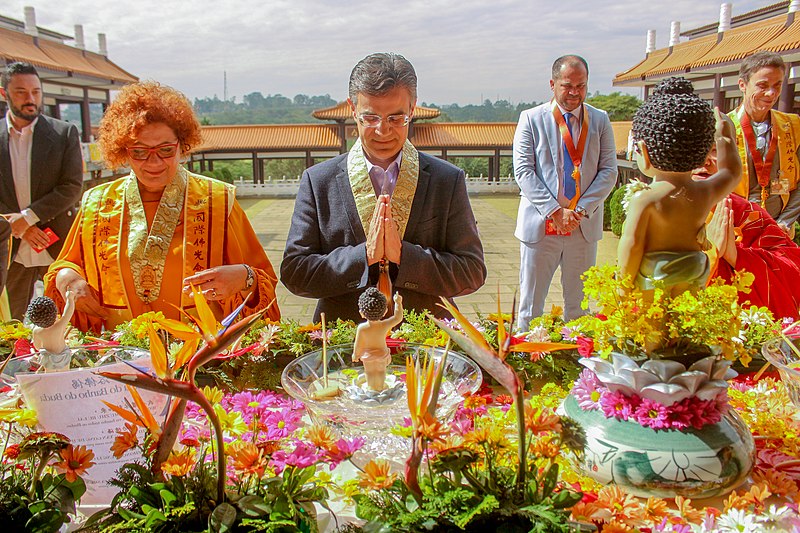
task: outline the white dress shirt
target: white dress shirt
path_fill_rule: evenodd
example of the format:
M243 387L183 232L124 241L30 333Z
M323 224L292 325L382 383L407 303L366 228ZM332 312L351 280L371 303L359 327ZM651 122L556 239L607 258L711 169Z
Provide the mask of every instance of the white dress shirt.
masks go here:
M6 124L9 135L9 152L11 163L13 179L17 201L21 209L21 213L30 226L39 222L39 217L29 207L31 203L31 188L30 177L31 157L34 129L38 121L38 117L29 125L19 130L14 127L9 110L6 115ZM46 249L37 253L26 241L22 240L14 261L20 263L25 267L46 266L52 263L53 259Z
M378 166L373 164L365 157L367 168L369 174L377 197L383 194L387 194L391 197L395 189L401 163L402 159L402 149L393 162L389 164L386 170Z

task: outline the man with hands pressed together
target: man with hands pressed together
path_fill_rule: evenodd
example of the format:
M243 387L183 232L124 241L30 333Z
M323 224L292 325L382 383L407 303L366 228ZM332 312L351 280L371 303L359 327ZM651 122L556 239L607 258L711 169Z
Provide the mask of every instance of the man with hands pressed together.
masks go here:
M359 139L349 152L308 169L302 178L281 267L281 280L296 295L318 299L314 321L324 312L328 320L339 318L360 321L357 299L366 286L381 285L383 289L401 292L405 309L430 310L435 316L448 316L437 304L440 296L451 298L473 292L483 285L486 275L482 248L467 194L463 171L444 161L418 152L408 140L409 126L416 102L417 78L412 65L402 55L381 53L368 56L356 65L350 76L349 101L359 131Z

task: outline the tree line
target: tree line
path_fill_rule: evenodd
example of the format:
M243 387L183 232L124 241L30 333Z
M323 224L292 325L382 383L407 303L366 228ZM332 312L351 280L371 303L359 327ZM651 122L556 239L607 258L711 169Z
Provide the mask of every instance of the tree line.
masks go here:
M235 97L228 100L221 100L217 97L195 98L194 107L203 124L283 124L316 122L311 114L314 110L333 106L338 103L329 94L314 96L299 94L291 98L278 94L266 96L259 92L254 92L243 96L241 102L237 102ZM514 104L506 100L491 101L487 99L480 105L438 104L422 102L422 106L440 109L441 115L434 121L449 122L516 122L522 110L537 106L537 102L522 102ZM615 92L605 95L596 92L587 99L587 103L607 111L612 121L620 121L631 120L641 101L636 96Z

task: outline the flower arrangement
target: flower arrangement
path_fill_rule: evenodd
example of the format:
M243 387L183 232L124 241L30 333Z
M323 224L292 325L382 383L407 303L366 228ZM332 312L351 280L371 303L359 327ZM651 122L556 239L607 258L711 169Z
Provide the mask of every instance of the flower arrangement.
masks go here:
M0 408L0 422L7 424L0 455L0 514L4 519L4 525L11 531L30 531L40 533L52 533L60 530L62 525L72 522L76 516L76 503L86 491L86 486L81 477L93 464L94 453L83 446L72 446L69 438L59 433L31 431L37 422L35 414L28 409L8 406Z
M446 322L437 320L438 325L510 393L499 399L499 405L488 407L486 399L476 395L467 399L451 424L445 425L434 416L445 356L439 364L406 360L406 379L412 447L402 479L381 462L370 462L359 477L359 484L368 492L355 495L358 516L369 521L364 530L397 531L478 531L505 527L504 531L569 531L567 508L580 500L581 495L559 481L559 465L556 458L568 451L580 453L583 437L575 424L557 415L550 409L535 409L524 400L521 380L504 359L511 349L543 351L574 346L545 343L528 343L511 347L504 316L498 313L496 332L500 350L496 351L488 343L482 333L445 300L445 305L460 327L458 331ZM516 439L507 432L515 420L517 429Z
M737 376L730 368L730 361L717 360L713 355L694 364L687 370L681 364L668 361L647 361L640 366L629 358L621 354L613 354L611 363L600 358L587 358L580 361L586 367L572 388L571 393L582 410L599 410L608 418L634 421L645 427L656 429L670 429L681 430L689 428L700 429L708 425L718 423L729 409L727 395L727 379Z

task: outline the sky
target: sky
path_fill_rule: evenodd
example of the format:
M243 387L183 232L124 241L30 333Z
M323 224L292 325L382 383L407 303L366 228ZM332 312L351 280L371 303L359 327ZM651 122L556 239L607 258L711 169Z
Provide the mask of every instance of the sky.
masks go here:
M656 29L656 48L668 46L671 20L680 21L682 31L719 21L720 0L635 1L631 0L255 0L138 0L126 2L103 0L3 0L0 14L23 21L26 4L36 8L37 25L72 36L74 24L83 24L87 49L97 51L97 33L106 32L110 59L140 79L152 79L174 87L192 98L224 95L223 73L227 72L227 95L240 101L243 95L255 92L288 96L329 94L338 101L346 98L348 75L357 61L370 53L391 51L403 54L417 70L419 102L466 105L503 99L514 103L549 100L550 67L557 57L571 52L584 56L590 65L589 91L607 93L618 90L639 94L639 90L614 88L612 78L644 59L647 30ZM770 0L733 2L733 16L772 4Z

